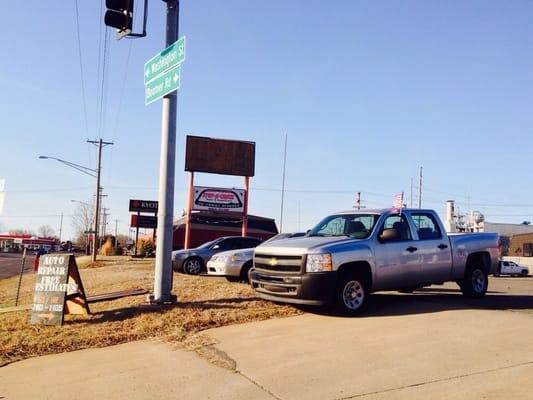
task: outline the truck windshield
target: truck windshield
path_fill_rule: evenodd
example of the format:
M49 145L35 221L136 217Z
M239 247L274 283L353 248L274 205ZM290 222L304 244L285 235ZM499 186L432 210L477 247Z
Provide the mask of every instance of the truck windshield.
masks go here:
M363 239L369 237L379 217L377 214L343 214L339 215L333 215L325 218L310 231L307 236L320 236L324 237L328 236L345 236L359 239Z

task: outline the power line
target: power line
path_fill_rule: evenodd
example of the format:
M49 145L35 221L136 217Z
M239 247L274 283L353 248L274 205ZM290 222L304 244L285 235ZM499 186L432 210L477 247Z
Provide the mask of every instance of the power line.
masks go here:
M118 132L118 127L120 119L122 109L123 99L125 94L125 90L127 79L129 68L130 59L133 42L134 41L130 41L127 55L126 59L126 63L124 77L122 84L121 94L120 95L119 102L115 124L115 128L113 132Z
M80 30L79 15L78 0L75 1L76 17L77 41L78 46L78 50L80 69L81 84L82 98L85 127L87 138L89 134L88 123L87 110L85 90L84 77L83 64L82 60L81 39Z
M97 119L98 129L99 133L100 131L100 136L105 136L103 131L105 118L104 117L105 113L104 109L105 99L105 93L107 69L106 67L107 65L108 40L108 31L107 26L104 31L104 44L103 51L102 70L102 74L100 82L100 91L99 114Z

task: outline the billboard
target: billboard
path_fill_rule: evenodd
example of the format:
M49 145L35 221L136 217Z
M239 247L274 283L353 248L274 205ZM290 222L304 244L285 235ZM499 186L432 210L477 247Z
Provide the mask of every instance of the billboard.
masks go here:
M201 211L229 212L244 213L244 202L245 190L241 189L218 188L195 186L193 189L193 205L191 209Z
M255 142L220 139L205 137L193 136L187 135L186 143L185 171L210 173L253 177L255 173Z

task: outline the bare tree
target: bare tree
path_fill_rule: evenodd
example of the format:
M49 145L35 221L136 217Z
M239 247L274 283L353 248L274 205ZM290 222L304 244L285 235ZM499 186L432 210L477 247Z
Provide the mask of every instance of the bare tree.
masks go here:
M86 235L86 231L92 230L94 223L94 205L90 202L86 203L82 202L78 202L72 218L72 225L75 231L75 235L73 236L77 238L78 245L85 240Z
M39 237L44 237L48 238L56 236L55 235L55 231L51 226L47 225L43 225L39 227L37 231Z
M33 231L24 229L22 228L14 228L16 229L11 229L9 230L9 234L16 235L30 235L35 236L35 234Z

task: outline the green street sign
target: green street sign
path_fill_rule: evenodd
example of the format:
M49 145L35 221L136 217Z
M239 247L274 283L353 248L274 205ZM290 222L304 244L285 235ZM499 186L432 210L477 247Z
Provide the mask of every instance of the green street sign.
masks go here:
M180 75L181 69L179 65L178 67L168 71L145 85L145 104L147 105L174 91L178 89L180 85Z
M93 234L96 232L93 230L88 230L84 231L84 234Z
M173 44L157 55L145 63L144 68L144 83L145 85L152 80L156 78L163 73L167 72L169 70L174 68L180 64L185 60L185 37L182 37Z

